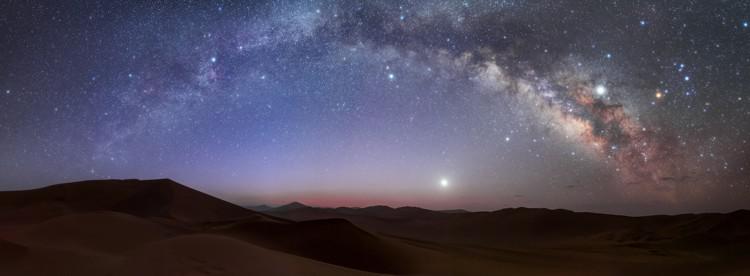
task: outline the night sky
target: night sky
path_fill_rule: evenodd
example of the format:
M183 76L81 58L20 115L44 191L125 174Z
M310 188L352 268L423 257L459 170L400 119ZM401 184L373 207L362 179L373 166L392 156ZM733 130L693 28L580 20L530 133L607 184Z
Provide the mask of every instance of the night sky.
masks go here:
M60 182L107 178L170 178L239 204L280 204L295 200L322 206L408 205L439 209L461 208L480 210L525 206L627 214L727 211L750 206L750 2L746 1L315 1L249 1L245 2L171 1L10 1L0 2L0 186L4 190L34 188Z

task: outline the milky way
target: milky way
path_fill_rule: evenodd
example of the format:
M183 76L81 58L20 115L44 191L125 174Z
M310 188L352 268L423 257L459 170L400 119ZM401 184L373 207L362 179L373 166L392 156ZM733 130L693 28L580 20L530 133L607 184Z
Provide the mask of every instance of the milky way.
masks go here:
M630 1L626 3L595 1L376 1L130 2L24 3L13 1L0 4L0 181L5 189L32 188L51 183L94 178L171 178L240 204L278 204L293 200L326 206L383 204L483 210L517 206L543 207L632 214L721 211L750 207L748 140L750 136L750 26L750 6L742 1Z
M513 95L524 108L530 110L537 124L541 125L559 135L578 144L581 149L591 154L593 158L612 164L618 177L615 182L629 186L627 190L635 188L640 197L646 193L673 200L675 196L676 183L670 183L677 178L683 179L684 175L677 169L685 166L680 155L680 149L671 145L675 139L669 131L651 130L642 124L619 103L612 103L601 91L597 96L595 80L590 76L572 69L551 80L537 76L532 72L519 79L510 78L495 63L486 63L482 69L479 78L494 91ZM571 71L575 75L569 76Z

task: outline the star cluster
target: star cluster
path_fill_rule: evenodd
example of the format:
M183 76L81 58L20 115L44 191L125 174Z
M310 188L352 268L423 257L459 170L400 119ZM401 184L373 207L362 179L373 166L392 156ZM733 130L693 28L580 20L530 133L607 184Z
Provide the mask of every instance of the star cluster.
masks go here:
M130 1L0 2L0 181L5 189L31 188L50 183L95 178L142 178L169 177L238 203L281 203L292 199L320 205L417 205L432 208L493 209L517 205L632 214L714 211L748 208L750 200L750 92L750 4L740 1L464 1Z

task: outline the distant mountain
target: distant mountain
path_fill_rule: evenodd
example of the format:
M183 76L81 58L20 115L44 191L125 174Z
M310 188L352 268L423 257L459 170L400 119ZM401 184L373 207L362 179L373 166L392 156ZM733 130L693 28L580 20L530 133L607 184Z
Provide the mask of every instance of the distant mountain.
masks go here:
M469 213L471 212L463 209L449 209L447 210L438 210L438 212L447 213Z
M427 217L442 216L450 214L469 213L468 211L462 210L435 211L417 207L408 206L395 208L383 205L379 205L364 207L348 207L324 208L312 207L293 203L284 206L295 204L287 208L283 206L264 211L264 213L276 215L282 217L288 217L294 220L305 220L320 217L328 218L349 217L366 218L389 219L405 219Z
M245 208L258 212L262 212L267 211L274 208L274 207L268 205L262 204L260 205L245 206Z
M311 208L311 207L295 201L291 203L267 210L267 211L272 212L284 212L291 211L299 209L307 208Z

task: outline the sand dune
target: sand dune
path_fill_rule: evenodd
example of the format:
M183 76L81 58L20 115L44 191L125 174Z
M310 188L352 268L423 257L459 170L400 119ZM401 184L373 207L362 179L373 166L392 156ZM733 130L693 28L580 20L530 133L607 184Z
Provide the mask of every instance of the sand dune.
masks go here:
M728 214L707 214L668 216L631 217L528 208L506 209L494 212L434 211L414 207L392 208L385 206L325 209L295 204L267 210L267 214L251 211L168 180L107 180L61 184L35 190L0 192L0 275L362 275L383 273L406 275L610 275L675 273L689 275L720 274L739 275L750 272L746 263L750 258L750 211L739 211Z
M745 269L741 263L750 260L750 211L742 210L727 214L693 214L673 216L656 216L634 217L542 209L524 208L505 209L492 212L459 213L434 211L413 207L392 208L384 206L361 208L319 208L271 209L265 212L272 215L300 221L339 218L351 221L356 225L377 233L436 250L470 257L471 261L488 260L507 262L500 266L491 264L483 269L490 271L511 271L535 274L549 274L554 271L576 274L592 274L661 273L668 271L681 271L687 275L710 273L731 273ZM533 269L540 267L549 267L550 269L539 271ZM593 268L600 273L587 273Z
M5 218L0 233L0 254L7 265L0 268L0 275L45 275L58 273L76 275L106 275L117 272L123 275L171 275L185 273L232 275L262 274L267 275L340 275L363 274L367 271L386 272L405 272L405 261L399 258L401 251L380 237L371 234L343 220L328 220L299 223L251 211L193 190L169 180L140 181L136 180L109 180L61 184L29 191L0 192L0 214ZM49 264L37 267L34 263Z
M143 217L166 217L188 222L227 219L253 215L257 213L197 191L168 179L142 181L134 180L115 180L87 181L54 185L39 189L24 191L17 191L0 193L0 216L12 216L15 212L28 208L32 208L31 212L44 206L54 206L55 212L47 211L54 214L104 210L120 212Z
M709 245L713 240L716 247L729 242L745 242L750 240L750 211L742 210L727 214L693 214L673 216L655 216L635 217L532 208L514 208L488 212L450 213L429 210L413 207L392 208L383 206L361 208L318 208L310 207L294 209L269 209L266 213L276 216L299 221L338 218L347 219L359 226L380 233L424 240L459 243L476 243L487 247L494 242L504 245L515 243L527 245L539 242L544 244L557 241L574 241L578 239L619 242L673 242L688 241L693 242L703 239L708 239Z

